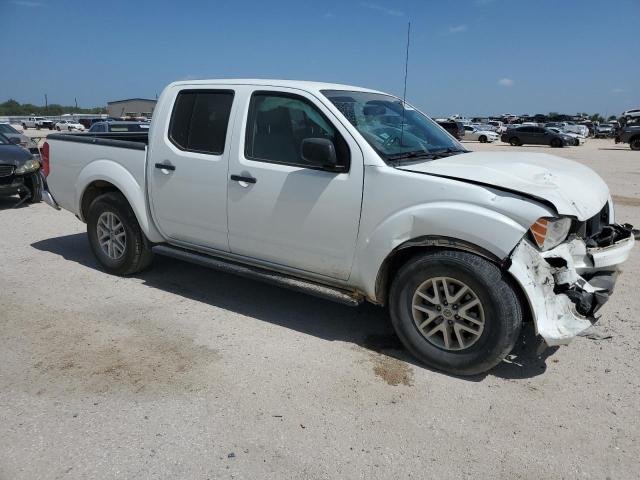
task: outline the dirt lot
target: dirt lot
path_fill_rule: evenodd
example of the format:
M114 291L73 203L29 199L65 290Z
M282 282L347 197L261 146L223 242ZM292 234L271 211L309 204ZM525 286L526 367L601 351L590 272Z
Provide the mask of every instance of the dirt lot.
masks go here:
M381 309L367 305L353 309L164 258L158 258L153 269L128 279L102 274L90 252L83 225L67 212L57 212L42 204L11 210L14 199L0 200L0 479L109 478L358 478L637 479L640 431L638 408L640 404L640 331L638 281L640 258L635 251L610 303L604 309L599 331L611 339L579 338L571 345L537 358L530 328L510 358L488 374L470 379L453 377L418 366L399 346ZM640 154L609 140L590 140L585 146L553 150L543 147L467 144L470 149L547 152L575 159L597 170L609 184L617 204L617 218L640 226Z

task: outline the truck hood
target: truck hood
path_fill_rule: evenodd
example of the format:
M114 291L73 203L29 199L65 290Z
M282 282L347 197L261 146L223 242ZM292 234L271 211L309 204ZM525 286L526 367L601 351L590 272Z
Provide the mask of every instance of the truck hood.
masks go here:
M470 152L427 162L397 167L402 170L445 177L500 188L519 193L542 200L553 205L559 214L574 216L581 221L589 219L601 210L609 198L609 190L602 178L589 168L579 163L552 155L537 153L486 152Z

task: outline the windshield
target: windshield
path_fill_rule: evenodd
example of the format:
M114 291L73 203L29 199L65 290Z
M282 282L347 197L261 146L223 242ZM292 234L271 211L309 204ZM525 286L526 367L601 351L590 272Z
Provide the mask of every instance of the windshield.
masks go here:
M19 134L19 132L8 124L0 124L0 133L7 134Z
M1 132L0 134L0 145L5 145L10 144L10 142L7 137L5 137Z
M432 120L405 103L404 108L400 99L389 95L366 92L331 90L321 91L340 111L385 161L430 154L466 152L462 145L444 131Z

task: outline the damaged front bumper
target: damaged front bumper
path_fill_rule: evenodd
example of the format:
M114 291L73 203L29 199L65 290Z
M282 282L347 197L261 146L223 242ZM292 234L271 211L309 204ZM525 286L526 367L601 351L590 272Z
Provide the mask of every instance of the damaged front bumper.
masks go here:
M514 250L510 258L511 263L508 270L523 288L530 305L537 332L544 340L548 346L566 345L578 334L593 324L596 320L595 314L608 299L613 290L620 265L627 259L634 244L634 236L630 225L607 225L607 238L591 239L587 242L576 236L570 237L567 241L556 247L547 251L541 252L525 237Z

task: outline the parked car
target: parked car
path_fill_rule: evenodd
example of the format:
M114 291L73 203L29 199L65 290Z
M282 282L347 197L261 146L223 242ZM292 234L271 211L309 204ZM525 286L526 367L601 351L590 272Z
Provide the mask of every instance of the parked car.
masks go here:
M21 199L30 203L38 203L42 198L43 181L40 172L40 162L27 150L15 143L20 139L14 138L11 140L4 135L0 133L0 196L8 196L19 195ZM6 224L3 228L9 228Z
M461 122L456 121L442 120L437 120L437 123L456 139L459 140L465 135L465 131L464 126Z
M36 117L34 116L22 121L22 126L25 130L29 128L41 129L46 128L53 131L54 126L54 122L44 117Z
M589 130L587 126L582 124L577 124L570 122L565 122L565 125L563 127L563 131L570 132L578 134L586 138L589 136Z
M625 118L625 119L627 123L640 121L640 109L632 109L626 111L622 113L622 117Z
M484 143L497 141L499 137L498 134L493 131L485 130L481 130L473 126L464 126L465 133L464 138L466 140L473 140L481 142L479 143Z
M122 132L137 132L148 131L150 127L150 122L124 121L110 121L108 122L102 122L94 123L89 130L90 133Z
M583 145L585 142L585 138L577 134L570 132L563 131L562 129L552 127L548 129L556 133L566 135L574 139L574 145L577 146Z
M29 137L25 135L13 127L8 123L0 123L0 133L7 137L12 142L28 150L36 159L40 160L40 152L37 144Z
M74 120L61 120L55 124L56 130L61 131L63 130L68 131L84 131L85 129L84 125Z
M527 126L510 128L501 136L501 140L514 146L519 146L527 144L540 145L548 145L557 148L574 144L573 138L565 134L555 132L543 127Z
M507 128L506 127L502 121L496 121L492 120L488 122L489 124L494 126L495 127L495 131L499 134L501 134L505 132Z
M633 126L628 126L620 130L620 132L615 138L615 143L629 143L631 150L640 150L640 125L635 125Z
M596 126L595 129L595 137L598 138L607 138L613 136L613 126L605 123L606 124L601 124Z
M300 81L227 80L179 81L168 86L159 98L150 133L50 134L43 148L44 170L47 175L46 202L70 211L86 222L90 246L104 271L127 276L150 266L154 252L270 282L355 306L365 299L378 305L388 305L393 326L404 344L419 360L435 368L461 375L483 372L500 362L511 350L518 339L524 316L531 319L546 345L565 344L592 324L595 313L612 293L618 266L626 260L635 242L631 226L616 224L609 188L589 167L566 159L540 153L468 151L424 114L394 96L357 87Z

